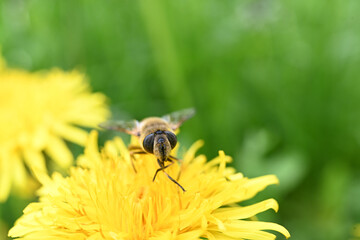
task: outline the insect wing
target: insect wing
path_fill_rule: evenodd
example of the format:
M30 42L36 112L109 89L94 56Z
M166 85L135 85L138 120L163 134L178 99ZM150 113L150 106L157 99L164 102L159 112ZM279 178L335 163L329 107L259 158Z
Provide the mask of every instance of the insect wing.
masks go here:
M174 130L175 130L180 127L182 123L191 118L195 113L195 109L193 108L187 108L189 109L185 109L171 113L162 117L165 120L169 123L171 128Z
M139 122L136 120L133 120L129 121L107 121L100 124L99 123L99 127L109 130L114 130L124 132L131 135L139 136L139 128L138 130Z

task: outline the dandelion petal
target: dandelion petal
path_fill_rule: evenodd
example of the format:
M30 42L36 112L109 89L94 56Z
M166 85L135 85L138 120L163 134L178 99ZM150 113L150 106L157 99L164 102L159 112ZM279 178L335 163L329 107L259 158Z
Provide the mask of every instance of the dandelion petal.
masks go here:
M72 164L73 160L73 156L63 140L59 138L54 137L50 137L48 144L49 143L47 148L46 151L49 155L57 164L63 168L69 167Z

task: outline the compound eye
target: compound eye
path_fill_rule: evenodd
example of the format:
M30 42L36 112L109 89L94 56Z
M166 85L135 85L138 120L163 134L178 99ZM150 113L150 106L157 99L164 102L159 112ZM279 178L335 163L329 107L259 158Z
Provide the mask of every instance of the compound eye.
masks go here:
M153 133L148 135L144 138L143 145L144 149L149 153L153 153L154 141L154 135Z
M169 141L172 149L176 146L177 142L177 138L175 134L174 133L169 131L165 131L164 133L166 134L167 138Z

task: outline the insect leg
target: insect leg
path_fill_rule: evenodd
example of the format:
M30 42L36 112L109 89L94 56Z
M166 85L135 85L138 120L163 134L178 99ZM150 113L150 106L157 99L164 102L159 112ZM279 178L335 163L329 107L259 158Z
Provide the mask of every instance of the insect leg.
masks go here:
M170 160L172 160L170 161L175 160L179 162L182 163L182 159L179 159L175 157L170 155L168 158L168 162ZM181 169L178 173L176 180L178 181L180 177L181 173Z
M173 160L180 161L182 160L170 155L168 158L168 159Z
M135 151L133 150L142 151L144 150L139 146L135 145L129 145L128 148L129 151Z
M172 163L166 166L164 166L164 163L160 161L159 160L158 158L157 160L160 167L161 168L157 169L155 174L153 180L154 181L158 172L165 169L174 163L172 162L174 161L171 161ZM170 180L180 187L183 191L184 193L185 191L185 190L180 184L164 171L163 171L167 176Z
M183 191L184 193L186 191L180 184L169 175L164 171L163 171L171 181L178 185Z
M141 149L137 151L130 151L131 163L133 168L136 174L137 172L137 171L135 167L134 162L135 160L134 155L139 154L146 154L146 152L145 152Z
M173 164L173 163L170 164L166 166L164 166L164 163L158 160L157 160L160 167L161 168L157 169L154 175L153 180L154 181L156 177L158 172L165 169Z

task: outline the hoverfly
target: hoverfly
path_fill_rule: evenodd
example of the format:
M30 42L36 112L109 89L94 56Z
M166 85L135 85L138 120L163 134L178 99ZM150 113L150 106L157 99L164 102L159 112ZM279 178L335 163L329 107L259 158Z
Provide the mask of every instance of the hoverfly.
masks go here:
M170 155L171 150L177 145L177 138L174 132L177 129L187 120L195 114L195 110L193 108L189 108L168 114L162 117L149 117L144 119L140 122L136 120L126 121L108 121L98 125L104 129L121 131L139 138L139 143L141 147L133 148L129 147L134 151L131 152L132 159L134 154L142 154L149 153L155 156L160 167L154 174L153 181L154 181L159 171L163 171L171 181L177 184L185 193L185 189L174 179L163 170L172 165L177 158ZM136 171L133 161L132 163L135 173ZM165 165L166 162L170 162L171 164Z

